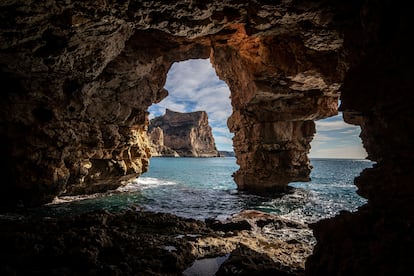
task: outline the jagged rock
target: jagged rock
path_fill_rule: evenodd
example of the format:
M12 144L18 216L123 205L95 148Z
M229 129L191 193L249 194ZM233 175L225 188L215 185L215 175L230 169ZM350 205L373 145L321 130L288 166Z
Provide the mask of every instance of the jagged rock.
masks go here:
M151 1L97 2L93 1L71 2L47 1L33 5L26 1L15 0L1 3L1 25L0 78L4 88L1 113L2 123L0 130L2 157L2 174L6 181L3 204L20 203L34 205L50 201L57 195L95 192L117 187L136 177L147 170L151 148L146 134L148 106L165 98L168 92L163 88L168 70L173 62L194 58L210 58L220 78L226 81L231 90L233 113L229 121L229 126L234 135L234 149L240 168L234 177L241 190L284 190L289 181L309 179L310 166L306 155L314 131L313 120L336 114L337 101L344 70L341 62L342 32L336 27L331 7L287 1L276 4L265 4L259 1L194 2L180 1L165 3Z
M151 119L148 130L151 141L154 154L153 156L170 156L193 157L217 157L219 156L212 133L212 130L208 122L208 117L206 112L202 111L187 113L181 113L172 111L167 108L165 115Z
M293 244L287 240L282 239L273 245L274 237L283 227L274 227L281 219L276 216L266 215L267 223L260 228L241 231L237 228L228 227L226 232L216 232L203 222L190 219L186 219L167 214L128 210L120 213L113 213L102 211L69 217L43 218L32 216L15 219L0 217L0 255L0 271L2 275L25 274L71 275L76 274L161 275L180 275L194 260L214 256L219 256L231 253L235 257L241 255L237 247L243 246L243 257L251 260L249 266L241 266L238 268L248 275L259 272L258 267L265 263L265 268L277 267L279 271L286 273L299 271L303 273L305 257L312 251L310 229L303 225L293 224L287 227L297 230L298 236L302 236L304 240Z
M346 264L360 264L359 260L368 260L363 265L370 274L411 274L410 254L390 256L387 252L411 252L413 237L414 188L412 184L414 148L412 111L413 93L412 83L414 56L411 47L412 19L411 10L401 3L386 0L334 1L321 0L303 1L232 0L224 1L40 1L10 0L0 2L0 78L2 86L0 117L0 148L2 187L0 202L4 205L20 204L33 205L51 201L54 196L64 193L80 193L116 187L147 170L150 148L146 132L148 107L166 97L167 91L163 88L168 70L173 62L194 58L210 58L218 75L230 87L233 112L228 124L234 135L234 147L240 169L234 176L240 188L248 190L285 189L288 181L308 180L310 169L307 153L314 130L313 121L336 114L339 95L345 120L361 125L361 137L370 159L377 162L376 167L365 171L357 181L359 193L369 200L364 212L346 215L313 226L318 242L314 255L307 265L310 275L337 274L347 268L346 274L356 275L358 268ZM366 236L354 231L342 231L343 224L363 230ZM369 255L373 250L378 258L371 259ZM393 244L393 239L406 242Z

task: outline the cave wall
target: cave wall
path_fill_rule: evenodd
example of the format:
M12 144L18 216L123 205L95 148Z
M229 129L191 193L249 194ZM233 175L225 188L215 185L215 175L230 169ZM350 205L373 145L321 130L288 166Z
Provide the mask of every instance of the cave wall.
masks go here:
M414 57L408 34L412 32L411 14L406 8L391 1L366 1L354 6L355 21L351 22L345 32L344 54L349 66L342 88L340 109L344 112L344 121L361 126L361 137L369 159L376 161L374 167L363 171L354 181L358 194L368 199L368 203L354 213L344 212L334 218L321 221L312 226L317 240L317 244L312 257L308 259L306 266L308 275L407 275L412 273L412 266L414 239L414 188L412 184L414 179L413 164L414 152L412 102L414 98L411 80L414 75L413 63Z
M308 261L306 268L309 275L365 274L369 272L378 275L401 274L409 270L413 244L414 189L412 185L413 141L412 98L413 55L410 46L410 13L403 5L384 0L348 1L221 1L178 1L171 3L160 1L26 1L12 0L0 2L0 78L2 85L0 119L0 145L2 185L1 205L19 204L34 205L51 201L55 195L97 192L114 188L148 170L149 146L146 134L148 106L163 99L169 93L163 88L168 70L173 62L194 58L210 58L218 74L230 87L233 112L227 124L234 135L234 147L240 169L233 175L240 189L253 190L283 190L289 181L308 180L310 169L307 153L315 130L313 120L335 115L339 95L345 120L361 126L361 137L370 159L376 161L375 167L364 171L355 181L359 194L368 199L368 204L355 213L343 213L335 218L321 221L312 226L318 242L313 255Z
M2 3L2 50L0 55L2 84L7 88L2 95L1 128L3 164L8 164L3 170L6 177L2 203L19 203L34 205L51 201L57 195L66 195L101 192L118 187L127 181L136 177L147 170L150 151L146 130L148 124L147 110L150 105L163 99L168 93L163 87L168 69L174 61L196 58L207 58L210 50L203 45L203 38L196 42L186 42L186 38L175 38L165 32L142 30L146 25L138 29L134 24L125 20L136 15L127 15L128 4L108 6L104 3L72 3L68 5L52 1L40 5L23 1Z
M230 130L235 133L234 146L240 169L234 177L240 189L253 190L284 190L289 181L309 180L310 166L306 155L315 130L313 120L336 114L339 83L343 74L338 61L338 54L342 44L341 34L334 28L329 10L320 9L318 4L299 4L293 10L289 1L272 6L262 2L195 2L179 1L172 3L145 1L99 2L91 1L73 2L49 1L38 3L27 1L8 1L1 4L1 35L0 72L5 90L2 94L3 108L1 114L2 157L8 166L3 168L6 178L4 202L13 201L29 205L34 205L50 201L57 195L68 195L99 192L115 188L136 177L147 170L150 153L146 129L148 124L147 110L150 105L163 99L169 93L163 88L168 70L173 62L194 58L210 58L220 77L228 83L232 96L233 114L229 121Z
M307 155L315 130L314 120L336 115L339 95L338 89L342 71L338 70L338 52L342 42L337 32L330 29L330 22L320 22L314 19L321 15L315 11L310 11L298 20L280 19L278 23L289 24L291 29L282 28L264 33L248 29L241 25L232 26L235 32L228 40L224 40L219 35L214 38L212 46L213 50L211 59L219 77L226 81L230 88L233 112L228 121L229 128L234 134L233 145L240 168L233 176L239 188L260 193L284 191L290 181L308 181L311 168ZM311 36L315 29L326 27L325 42L321 36L318 46L312 45L302 39ZM313 40L319 36L314 34ZM306 21L306 27L302 27Z

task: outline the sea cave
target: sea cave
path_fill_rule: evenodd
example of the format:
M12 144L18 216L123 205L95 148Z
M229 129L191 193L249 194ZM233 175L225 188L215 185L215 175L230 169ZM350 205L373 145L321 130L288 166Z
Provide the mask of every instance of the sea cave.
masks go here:
M414 153L412 107L413 52L410 46L411 28L409 10L399 3L386 0L343 1L303 0L271 1L266 0L236 1L119 1L34 1L10 0L0 2L0 79L2 84L0 137L2 185L0 205L3 215L16 208L29 214L34 207L49 203L57 196L90 194L116 189L147 171L151 154L147 135L149 107L165 98L168 93L164 88L168 71L174 62L209 58L218 76L230 88L232 112L227 126L234 135L233 145L239 169L233 176L239 190L255 193L284 192L290 182L308 181L311 170L308 154L315 131L314 121L342 113L345 122L361 127L361 138L369 159L375 162L374 168L365 169L354 181L359 193L368 202L354 212L346 212L310 225L317 242L301 271L297 265L268 267L263 271L285 275L406 275L411 272L412 249L414 245L414 189L410 183L414 177L412 168ZM36 221L1 218L2 257L0 272L4 274L97 274L101 273L135 275L148 263L155 264L158 270L145 271L150 275L177 275L164 266L180 269L189 265L185 260L195 255L190 251L192 239L146 253L126 245L147 243L154 237L170 242L169 233L183 235L190 232L215 236L212 230L223 231L223 227L212 222L210 228L197 221L177 222L165 214L129 213L123 216L99 213L53 221L46 218ZM43 229L57 240L43 241L38 234L30 235L28 228L39 234ZM248 259L259 264L271 264L265 256L258 254ZM213 256L220 244L213 248L204 247L203 256ZM249 255L249 248L237 248L240 259ZM63 248L72 243L91 245L88 250L81 247ZM143 254L162 257L143 261ZM242 229L251 227L240 223L231 226ZM144 231L149 225L158 230L150 233ZM25 268L20 267L21 262L31 264ZM108 239L109 232L117 239ZM178 248L184 253L177 257Z

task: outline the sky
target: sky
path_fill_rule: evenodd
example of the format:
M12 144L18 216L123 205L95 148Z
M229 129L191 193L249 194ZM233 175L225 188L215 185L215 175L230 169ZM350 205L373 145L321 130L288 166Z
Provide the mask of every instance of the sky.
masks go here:
M225 82L219 80L208 58L177 62L173 64L168 73L165 88L169 91L169 95L158 104L153 104L149 110L151 119L158 116L164 115L166 108L178 112L191 112L203 110L207 112L209 121L218 150L232 151L232 140L233 134L230 133L227 126L227 119L231 114L232 110L230 100L230 92L228 87ZM310 158L351 158L362 159L367 156L359 138L360 128L357 126L347 124L343 121L341 113L339 115L322 120L316 121L316 127L317 131L311 145Z

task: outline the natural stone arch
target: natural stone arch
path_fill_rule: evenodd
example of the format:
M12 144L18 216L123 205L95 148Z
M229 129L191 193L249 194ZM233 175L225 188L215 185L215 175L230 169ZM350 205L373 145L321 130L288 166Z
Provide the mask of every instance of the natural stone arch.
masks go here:
M337 96L324 92L326 87L334 90L336 84L343 83L341 90L342 108L346 121L361 124L363 142L370 158L378 162L375 168L365 171L356 181L360 193L368 199L368 204L355 214L345 214L313 225L318 244L307 265L308 273L316 275L341 273L362 274L387 274L409 271L412 259L409 253L413 245L413 180L412 99L413 53L410 47L411 15L403 5L384 0L350 1L243 1L177 1L170 3L155 1L46 1L33 4L29 1L1 1L0 78L2 82L0 143L1 171L5 183L0 204L8 205L22 199L27 205L47 202L76 182L79 192L88 192L88 188L111 188L113 179L123 181L145 170L148 156L144 133L147 106L165 95L160 84L169 64L169 55L151 61L152 52L166 53L176 47L196 51L193 42L214 46L213 60L219 76L227 81L232 91L242 91L233 98L235 112L230 123L241 143L260 126L277 126L283 120L300 134L312 132L311 123L300 123L322 116L319 112L304 112L302 119L286 114L277 123L255 112L262 102L267 110L277 108L277 101L264 92L280 89L282 93L301 91L305 79L311 80L312 89L293 100L286 96L282 101L294 108L294 102L304 106L312 93L317 95L318 105ZM143 78L132 80L115 65L122 60L129 69L128 44L139 42L143 63L135 65ZM257 142L251 148L239 148L239 158L260 162L262 148L269 159L278 148ZM284 49L284 51L268 51L277 63L266 65L256 61L255 48L238 46L236 41L252 42L269 50ZM138 37L152 34L157 38L170 37L174 45L159 44L157 48ZM227 58L252 73L244 75L225 67L219 60ZM235 175L246 186L250 186L251 164L247 163L246 168ZM301 157L296 176L304 177L306 159ZM221 36L232 36L233 29L242 37L233 41L221 40ZM207 57L210 46L202 47ZM234 73L244 82L231 78ZM244 31L238 28L238 23L244 25ZM300 83L292 88L290 81ZM245 32L249 40L242 40Z
M97 102L89 103L90 111L88 117L95 115L99 125L100 119L111 115L115 117L112 125L113 132L108 134L119 138L116 144L109 144L107 152L103 156L100 152L95 161L92 161L91 168L96 167L94 163L98 164L98 171L105 171L109 173L100 178L94 177L94 174L89 174L82 180L97 186L103 185L101 190L108 190L105 184L110 178L115 188L147 171L150 154L150 148L146 131L148 124L148 107L152 104L160 101L167 96L167 91L163 88L165 83L168 70L174 62L196 58L208 58L210 50L209 40L205 38L193 40L173 36L164 32L153 30L149 31L139 30L133 33L126 43L122 53L110 62L88 91L87 94L101 94L109 96L105 98L100 96ZM72 189L66 189L66 194L84 193L82 183L75 182L66 184ZM117 169L113 169L113 162L119 164ZM102 135L102 140L106 139Z
M24 116L15 120L26 120L29 136L40 137L41 147L22 137L14 137L20 140L21 153L35 149L42 152L41 156L31 153L30 165L24 155L13 157L16 172L14 176L16 183L24 183L24 188L17 192L24 201L31 204L50 201L55 195L91 193L115 188L145 172L148 166L149 152L147 137L145 131L148 124L147 109L153 103L158 102L167 95L163 87L168 70L173 62L194 58L210 58L220 78L226 81L231 91L233 114L229 121L230 130L235 133L234 146L240 169L234 176L239 188L253 191L284 190L290 181L308 180L310 171L309 162L306 155L314 132L313 120L336 114L339 75L332 73L338 63L336 53L341 45L336 32L332 31L330 43L334 46L319 44L320 49L307 45L301 38L305 30L301 28L297 32L283 31L261 35L248 34L245 24L224 25L220 31L212 29L208 35L199 32L195 37L183 37L152 29L146 30L134 29L121 23L109 39L104 34L100 46L94 41L81 41L102 50L90 69L81 64L69 65L63 62L74 57L69 51L61 56L47 46L32 62L41 64L46 60L54 66L60 66L61 74L56 72L56 78L47 84L47 76L37 76L42 81L35 90L44 91L47 100L40 100L37 107L25 106ZM76 50L81 57L94 54L82 47ZM10 103L10 113L15 115L20 107ZM37 167L28 174L19 173L29 166ZM33 83L27 83L31 88L23 86L23 90L33 89ZM40 124L41 128L31 128L36 123ZM77 75L78 70L86 73ZM66 76L63 72L73 72Z
M231 91L233 113L228 122L230 130L235 133L233 144L240 169L234 176L239 189L262 192L267 191L284 191L288 183L294 181L309 181L310 167L307 155L315 130L313 120L323 118L337 114L340 74L331 72L337 72L338 59L335 54L340 44L327 45L323 50L311 48L298 38L302 33L283 32L260 36L248 35L243 25L236 25L232 27L233 33L226 39L219 35L213 38L212 46L213 50L211 58L219 77L227 82Z
M338 43L331 49L324 49L325 53L315 50L309 53L309 57L302 57L305 46L299 39L296 44L284 43L291 39L292 34L285 34L285 40L278 49L271 49L275 45L270 41L276 37L271 34L262 38L248 36L243 24L234 24L219 34L193 39L175 37L162 32L139 31L134 34L127 44L123 53L108 65L105 71L105 77L111 79L109 90L115 87L135 86L134 82L138 83L145 79L146 88L140 87L141 91L135 93L142 98L140 108L159 101L166 96L163 86L165 82L166 74L173 62L196 58L210 58L220 78L226 81L231 91L233 114L229 121L230 130L235 133L234 146L240 169L235 175L235 179L240 189L263 192L267 190L276 191L284 190L290 181L305 181L309 179L310 168L307 156L309 145L314 133L313 120L336 114L339 84L335 83L327 84L319 71L332 72L337 64L336 56L331 54L337 50ZM317 68L312 62L315 58L320 64L323 57L327 68ZM287 51L292 54L279 60L270 55L283 56L282 51ZM298 66L297 59L302 59L305 64ZM151 48L153 52L144 54L147 48ZM106 89L107 83L103 83L100 89ZM139 67L146 69L139 75ZM114 86L112 79L116 79L118 83ZM128 57L130 66L125 66ZM157 49L160 44L163 49Z

